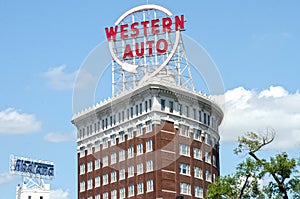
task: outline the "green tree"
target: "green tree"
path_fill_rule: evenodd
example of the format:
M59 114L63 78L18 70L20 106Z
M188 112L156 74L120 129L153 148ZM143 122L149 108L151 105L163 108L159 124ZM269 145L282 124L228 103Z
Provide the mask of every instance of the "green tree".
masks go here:
M206 198L209 199L219 199L223 198L230 199L271 198L275 199L279 198L286 199L290 196L296 199L300 198L300 180L298 174L299 161L294 158L289 158L286 152L278 154L268 160L259 157L258 152L264 147L272 142L275 137L275 133L268 130L266 134L262 135L252 132L247 133L243 136L238 138L238 147L234 150L235 154L239 154L245 152L249 157L237 166L234 174L217 179L216 183L209 186L208 192ZM259 181L268 176L269 181L266 186L260 185Z

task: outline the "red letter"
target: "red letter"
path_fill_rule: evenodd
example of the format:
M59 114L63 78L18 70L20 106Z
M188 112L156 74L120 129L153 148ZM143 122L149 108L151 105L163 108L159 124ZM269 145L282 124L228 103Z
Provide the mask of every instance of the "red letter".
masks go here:
M143 25L144 32L144 36L147 36L147 26L149 23L149 21L144 21L140 23Z
M127 44L124 52L123 59L124 59L128 56L131 58L133 58L133 54L131 49L130 44Z
M149 55L151 56L153 53L153 45L154 41L147 41L147 44L149 47L148 46L149 50Z
M181 15L180 18L177 16L175 18L175 27L176 31L180 29L181 30L184 29L184 15ZM180 28L179 27L180 25Z
M162 22L163 32L168 32L172 30L171 26L172 24L172 19L168 17L164 18L163 17Z
M132 39L133 38L136 38L139 34L139 29L135 27L138 26L139 23L138 22L134 22L136 23L131 24L131 28L132 32L135 32L131 34Z
M116 38L116 36L118 28L118 26L114 26L116 27L111 27L108 29L109 28L105 28L106 34L106 36L109 42L112 38L115 42Z
M159 32L158 27L159 29L159 25L157 24L159 21L159 19L155 19L151 21L152 30L152 34L158 34Z
M128 32L127 27L128 29L128 24L123 24L125 25L121 25L121 39L127 39L128 37L128 35L126 33Z
M142 57L144 53L144 42L141 42L141 52L139 52L139 45L137 42L135 45L135 50L136 54L138 57Z
M167 51L168 47L168 42L164 39L160 39L157 41L156 48L157 52L161 54L165 53ZM160 49L160 46L162 42L164 46L164 48L162 49Z

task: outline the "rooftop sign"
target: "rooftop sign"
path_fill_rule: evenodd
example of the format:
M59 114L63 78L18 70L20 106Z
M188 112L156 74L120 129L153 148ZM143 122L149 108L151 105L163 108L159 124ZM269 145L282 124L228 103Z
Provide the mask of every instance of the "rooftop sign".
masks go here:
M184 30L185 26L185 20L184 15L174 16L170 11L163 7L156 5L143 5L133 8L125 13L116 21L115 26L105 28L106 37L109 42L109 46L111 54L115 62L121 66L123 70L133 73L137 73L137 67L148 65L147 59L155 57L155 62L156 68L163 68L172 58L178 46L180 37L180 30Z
M34 178L46 179L50 180L54 178L54 163L52 162L40 160L33 159L11 155L10 160L10 172L13 174L19 175L27 177Z

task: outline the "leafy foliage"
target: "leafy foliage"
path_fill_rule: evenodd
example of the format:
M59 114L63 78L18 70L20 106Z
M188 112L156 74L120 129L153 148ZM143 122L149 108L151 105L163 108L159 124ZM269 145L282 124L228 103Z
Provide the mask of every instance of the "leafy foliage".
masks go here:
M210 185L205 199L261 199L267 198L274 199L287 199L291 197L296 199L300 199L300 181L298 168L299 166L299 160L293 158L289 158L287 153L284 152L276 155L268 160L260 158L257 154L263 147L271 143L275 137L274 131L267 131L265 135L260 135L254 132L250 132L241 137L238 138L238 146L234 151L235 154L239 154L245 152L250 156L236 167L236 171L234 174L219 178L214 184ZM259 183L263 180L269 179L265 184Z

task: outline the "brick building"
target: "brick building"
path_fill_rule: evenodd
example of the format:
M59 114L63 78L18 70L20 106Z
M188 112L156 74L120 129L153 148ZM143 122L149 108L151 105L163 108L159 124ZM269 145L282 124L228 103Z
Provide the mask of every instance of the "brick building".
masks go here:
M185 198L203 198L209 183L212 183L219 174L219 139L218 128L223 116L221 109L206 97L191 91L171 86L166 87L159 84L150 83L144 86L101 104L85 112L74 117L72 121L78 129L78 199L137 198L174 198L179 195Z

